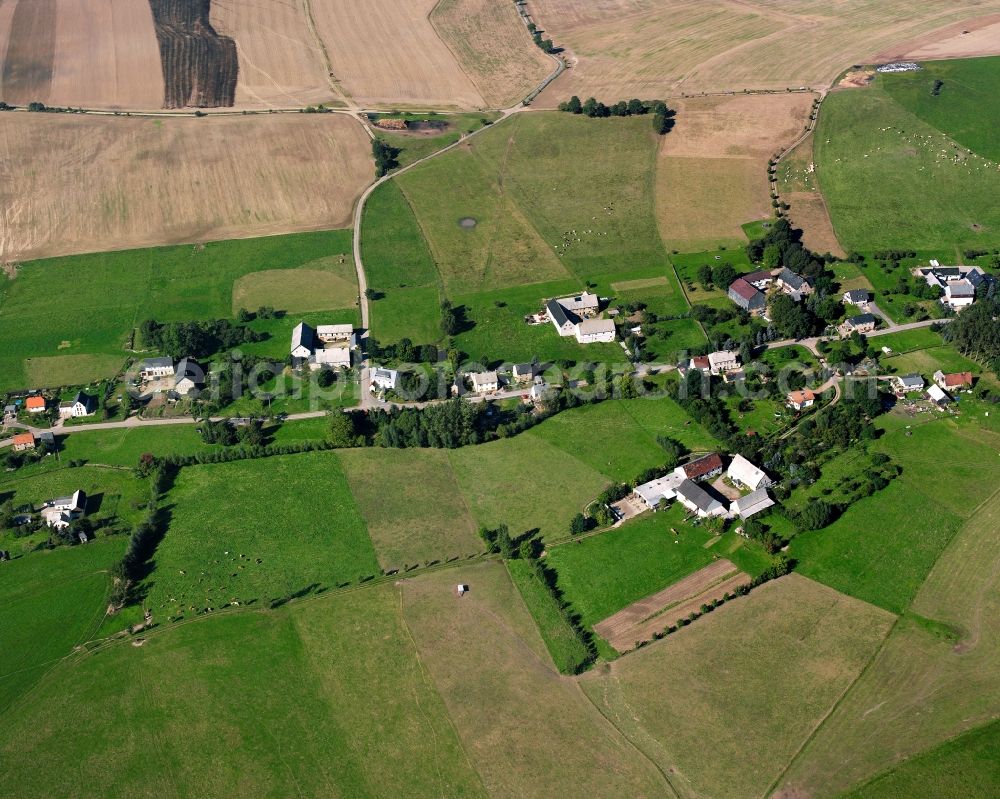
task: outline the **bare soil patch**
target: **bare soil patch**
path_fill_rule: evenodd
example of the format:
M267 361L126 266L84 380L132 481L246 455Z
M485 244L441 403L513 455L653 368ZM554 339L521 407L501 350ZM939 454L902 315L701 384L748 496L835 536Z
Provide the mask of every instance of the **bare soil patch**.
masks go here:
M838 82L838 87L845 88L862 88L869 85L875 77L876 73L874 69L862 69L858 70L852 70L846 73L842 79Z
M940 30L893 47L877 55L874 60L879 62L899 60L944 59L974 57L1000 54L1000 14L994 14L976 19L957 23Z
M843 258L845 253L836 236L824 198L820 192L792 192L782 195L782 199L792 207L786 214L793 226L802 230L804 244L816 253L830 252Z
M9 113L4 118L5 135L0 144L0 194L7 222L0 233L0 261L34 257L348 226L355 200L373 175L369 141L360 126L345 116L309 115L153 119Z
M640 641L652 639L654 632L659 632L698 609L703 604L709 603L742 585L749 584L750 577L739 570L727 559L719 559L668 587L627 607L595 625L594 630L617 650L623 652L630 650Z

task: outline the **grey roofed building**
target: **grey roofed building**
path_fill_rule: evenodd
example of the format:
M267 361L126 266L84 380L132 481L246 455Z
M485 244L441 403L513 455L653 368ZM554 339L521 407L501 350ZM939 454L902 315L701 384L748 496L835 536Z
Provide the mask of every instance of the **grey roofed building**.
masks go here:
M869 302L870 294L868 291L861 289L855 289L845 292L844 297L845 302L856 305Z
M169 357L163 356L144 359L141 363L141 367L143 371L150 370L164 369L164 368L172 370L173 368L173 360Z
M906 391L918 390L923 388L924 384L924 381L921 375L913 373L911 374L896 377L896 381L901 388Z
M679 484L675 490L677 498L688 508L694 510L700 515L718 515L725 510L721 502L688 478Z
M535 363L522 363L520 364L514 364L512 368L512 375L515 380L520 381L533 379L535 371Z
M204 371L201 366L190 358L185 357L178 362L176 370L174 374L174 392L179 395L186 396L192 391L200 386L204 385Z
M785 266L779 274L777 279L782 283L794 291L798 291L809 286L808 280L800 275L792 271Z
M734 501L731 505L731 513L745 519L774 505L774 500L770 498L765 488L760 488Z
M969 280L963 279L951 282L948 285L947 290L950 297L975 297L975 288Z
M37 436L38 440L46 444L54 444L55 441L53 433L50 431L42 431Z

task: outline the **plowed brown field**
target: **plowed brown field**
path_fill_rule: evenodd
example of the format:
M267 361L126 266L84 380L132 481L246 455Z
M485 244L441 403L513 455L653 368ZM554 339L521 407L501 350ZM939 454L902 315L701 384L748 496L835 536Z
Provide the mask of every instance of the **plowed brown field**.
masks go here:
M356 198L374 175L369 142L360 125L341 115L291 115L160 119L11 113L4 115L0 149L0 205L3 209L0 261L53 255L347 226Z
M620 652L629 651L640 641L653 639L653 635L698 610L701 606L736 590L739 586L749 584L750 577L739 570L727 559L719 559L668 587L627 607L595 625L594 630Z

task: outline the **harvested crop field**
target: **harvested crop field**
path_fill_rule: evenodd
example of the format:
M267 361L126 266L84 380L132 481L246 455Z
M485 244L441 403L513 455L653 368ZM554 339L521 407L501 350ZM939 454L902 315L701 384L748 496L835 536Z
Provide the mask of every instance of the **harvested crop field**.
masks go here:
M723 244L744 243L746 239L741 226L748 221L768 218L772 214L767 181L767 161L773 154L792 143L803 132L814 96L810 92L784 95L690 98L677 101L677 125L668 136L663 137L657 162L656 195L656 214L662 236L669 246L683 250L696 251L714 249Z
M674 634L585 675L579 682L590 698L675 781L682 796L762 796L812 731L856 678L888 632L894 619L893 615L792 573L758 588L745 597L733 600Z
M516 6L507 0L442 0L434 9L430 18L431 23L454 54L489 107L504 108L523 98L554 69L555 63L534 45L527 30L519 18Z
M312 0L311 6L317 32L324 44L331 70L348 96L365 107L391 104L395 107L430 107L438 109L477 108L486 106L483 97L431 23L429 16L439 0L415 0L403 4L390 0L372 0L361 5L354 0Z
M632 96L647 97L710 92L826 86L850 63L870 63L875 55L898 43L926 37L959 23L973 24L972 19L1000 9L1000 2L963 0L945 4L912 3L901 0L849 0L835 5L814 0L753 0L749 2L666 0L652 4L644 0L610 0L598 4L569 0L536 0L531 5L536 21L556 43L568 49L574 64L556 92L546 92L546 100L553 103L572 94L596 96L606 102Z
M164 86L154 22L149 2L98 0L9 0L0 5L0 59L2 63L0 98L12 105L38 101L48 104L95 107L158 108L163 104Z
M359 125L340 115L185 118L158 119L27 114L9 114L4 119L5 136L0 141L0 199L5 211L5 223L0 241L0 260L6 261L65 254L346 226L356 199L373 175L369 141Z
M902 60L921 60L978 57L992 55L1000 55L1000 15L991 15L969 22L963 22L890 48L877 55L875 62Z
M699 609L702 604L707 604L736 590L739 586L749 584L751 577L738 570L729 560L719 559L657 593L627 607L610 617L594 625L594 630L620 652L624 652L634 647L640 641L652 640L654 633L660 632Z

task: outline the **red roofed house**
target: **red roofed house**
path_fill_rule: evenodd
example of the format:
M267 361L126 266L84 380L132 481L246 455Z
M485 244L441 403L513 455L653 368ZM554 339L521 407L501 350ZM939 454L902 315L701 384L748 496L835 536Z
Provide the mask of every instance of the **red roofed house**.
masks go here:
M26 408L29 413L35 413L44 412L46 409L46 401L44 397L39 395L27 397L25 405Z
M13 437L13 449L16 451L21 451L35 448L35 440L34 435L30 432L25 432L27 433L18 434Z
M939 370L933 374L934 382L941 388L946 390L959 388L963 386L972 386L973 382L973 377L971 372L952 373L946 374Z
M749 312L758 311L762 311L766 305L766 300L764 294L748 281L741 277L736 279L730 286L728 292L728 297L739 307Z
M682 471L684 475L687 479L694 480L704 479L721 473L723 467L723 463L721 457L718 453L712 453L678 467L678 471Z
M808 389L798 391L793 391L788 394L787 399L787 404L795 410L798 411L813 405L815 400L815 393Z
M690 361L687 368L701 371L705 373L709 373L711 369L710 361L708 355L696 356L690 359Z

